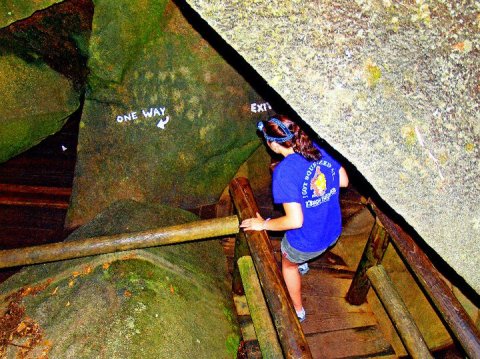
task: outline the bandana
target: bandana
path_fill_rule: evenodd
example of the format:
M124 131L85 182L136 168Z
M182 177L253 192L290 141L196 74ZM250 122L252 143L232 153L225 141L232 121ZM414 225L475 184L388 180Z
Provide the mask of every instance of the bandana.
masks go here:
M282 143L288 141L292 139L294 135L290 131L281 121L274 117L267 121L275 123L284 133L286 135L283 137L273 137L266 134L264 125L263 121L258 122L257 125L257 129L262 132L265 139L269 142L273 142Z

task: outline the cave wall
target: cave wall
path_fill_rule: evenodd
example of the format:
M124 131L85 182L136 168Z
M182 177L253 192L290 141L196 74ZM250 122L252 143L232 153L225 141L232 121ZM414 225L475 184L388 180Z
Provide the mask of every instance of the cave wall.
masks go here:
M223 1L187 0L191 7L248 62L309 126L345 157L374 187L380 199L384 201L412 227L422 240L446 261L476 292L480 292L480 277L475 269L480 266L480 203L480 188L478 179L480 174L480 70L480 9L475 1L392 1L388 0L324 1Z
M58 131L72 114L79 109L86 75L86 46L90 33L92 14L92 3L87 0L70 0L56 4L51 1L36 2L26 1L3 2L0 11L0 97L2 101L0 108L0 162L3 162L35 145L48 136Z
M113 253L29 266L10 278L0 286L0 312L9 314L2 316L2 341L0 345L0 358L106 358L235 358L240 337L231 297L225 256L219 240L204 241ZM68 237L67 242L99 236L142 231L189 222L196 219L192 213L163 205L142 203L128 200L114 203ZM10 332L4 328L17 328Z
M163 0L146 0L140 2L101 0L96 1L89 50L87 90L80 126L78 153L73 192L66 225L71 228L82 224L115 200L127 198L188 208L215 202L240 165L261 144L255 133L255 124L270 107L249 84L191 24L174 2Z

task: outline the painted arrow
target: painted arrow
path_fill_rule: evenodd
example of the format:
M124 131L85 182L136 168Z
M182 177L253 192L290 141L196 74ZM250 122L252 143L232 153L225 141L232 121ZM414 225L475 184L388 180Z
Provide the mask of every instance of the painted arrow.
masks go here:
M162 119L157 123L157 127L163 129L165 129L165 125L169 122L169 116L167 116L164 120Z

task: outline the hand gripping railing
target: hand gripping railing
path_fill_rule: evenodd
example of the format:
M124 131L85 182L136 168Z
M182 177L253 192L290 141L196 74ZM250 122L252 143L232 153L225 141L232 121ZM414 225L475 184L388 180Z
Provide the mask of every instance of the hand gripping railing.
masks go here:
M275 327L284 357L289 358L311 358L312 355L290 299L279 268L274 256L271 243L265 231L247 231L238 235L235 248L234 266L239 262L239 268L234 273L233 291L238 291L241 286L240 277L238 270L242 271L243 261L248 261L248 255L252 258ZM240 220L255 217L258 210L250 185L246 178L235 178L230 185L230 192ZM259 343L262 351L262 355L266 354L262 347L262 343ZM270 358L276 358L273 354Z
M431 355L421 334L381 263L389 241L393 243L400 255L413 272L425 294L431 299L435 308L465 351L469 358L480 358L480 335L478 329L429 259L412 238L370 201L369 205L376 215L376 220L367 243L357 270L347 295L347 299L351 304L359 305L366 301L367 292L372 285L395 326L404 345L410 355L414 358L429 358Z

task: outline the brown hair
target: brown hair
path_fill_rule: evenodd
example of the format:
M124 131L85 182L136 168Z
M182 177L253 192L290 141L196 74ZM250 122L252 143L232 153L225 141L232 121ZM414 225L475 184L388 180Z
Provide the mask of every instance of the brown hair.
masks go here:
M277 124L271 119L278 119L293 135L292 139L282 142L277 142L281 145L288 148L293 148L295 152L301 155L309 161L316 161L321 158L321 154L318 148L314 146L312 141L306 132L286 115L278 115L276 116L271 116L268 120L263 122L264 126L263 131L268 136L281 139L287 137L288 134Z

